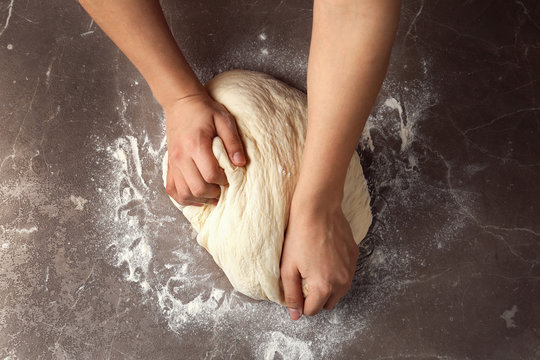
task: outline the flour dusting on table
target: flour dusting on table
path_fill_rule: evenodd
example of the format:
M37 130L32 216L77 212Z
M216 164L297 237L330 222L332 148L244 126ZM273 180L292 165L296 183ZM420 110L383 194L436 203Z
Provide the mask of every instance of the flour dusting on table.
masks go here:
M217 357L238 353L246 349L259 358L308 359L334 356L361 334L374 319L378 310L400 292L414 274L408 270L416 255L392 246L390 237L395 236L404 224L394 224L388 216L387 208L390 201L406 202L421 194L419 189L425 185L418 173L421 162L415 144L422 140L416 129L423 116L423 111L437 101L429 92L429 82L419 82L406 90L394 83L387 81L382 91L383 103L377 105L367 124L361 143L363 160L370 156L377 166L366 173L374 201L376 220L364 244L366 253L372 251L372 255L363 259L350 292L333 311L324 311L318 316L294 322L289 319L286 308L269 302L257 302L234 291L223 273L213 262L209 254L196 243L195 235L189 224L168 199L162 184L160 165L166 146L164 137L150 139L145 130L137 135L131 126L126 126L128 133L108 144L98 143L97 147L105 160L103 176L109 186L99 190L103 200L101 226L108 229L106 239L110 262L123 270L125 280L139 284L144 301L152 305L167 322L170 329L178 334L200 333L210 337L208 354ZM119 111L122 120L126 122L126 109L131 105L124 93ZM445 192L434 189L431 196Z

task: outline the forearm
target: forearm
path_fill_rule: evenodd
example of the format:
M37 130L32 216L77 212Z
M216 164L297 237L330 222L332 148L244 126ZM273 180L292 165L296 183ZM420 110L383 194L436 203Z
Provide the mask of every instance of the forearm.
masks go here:
M199 93L204 92L204 88L193 72L176 43L168 27L158 0L80 0L80 3L85 9L138 69L147 81L158 101L164 106L171 103L180 98Z
M335 203L340 205L348 165L386 73L389 57L399 18L400 0L347 0L335 1L315 0L312 36L308 69L308 128L297 192L313 197L318 197L330 194L326 200L339 200Z

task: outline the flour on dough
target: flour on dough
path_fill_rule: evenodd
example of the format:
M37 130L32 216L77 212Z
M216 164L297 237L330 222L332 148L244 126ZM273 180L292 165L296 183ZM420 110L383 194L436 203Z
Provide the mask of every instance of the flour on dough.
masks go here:
M198 232L197 241L210 253L217 264L221 267L236 290L255 299L270 300L284 305L283 293L280 284L280 258L292 195L298 177L307 124L307 110L306 95L268 75L256 72L236 70L219 74L207 84L207 88L214 99L224 105L235 118L248 156L248 164L245 168L236 167L230 163L222 142L217 136L213 142L213 151L220 165L225 171L230 186L222 186L218 204L199 207L191 206L182 207L171 199ZM370 199L358 155L354 153L348 169L342 206L345 215L350 224L357 245L364 237L371 223ZM167 167L167 153L163 160L163 177L165 182Z

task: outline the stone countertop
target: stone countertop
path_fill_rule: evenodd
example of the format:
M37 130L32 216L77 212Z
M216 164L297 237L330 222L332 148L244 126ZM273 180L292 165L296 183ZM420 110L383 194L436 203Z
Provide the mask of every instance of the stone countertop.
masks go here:
M362 255L352 289L335 310L295 322L288 320L286 309L275 304L253 301L233 291L225 276L196 242L189 225L166 197L159 167L165 148L163 114L142 77L75 1L0 0L0 359L66 358L209 359L215 358L324 359L540 359L540 4L535 1L403 1L401 22L386 79L358 148L371 193L374 223L362 247ZM240 68L266 72L304 91L312 13L310 1L250 2L217 1L187 2L167 0L162 3L174 34L202 82L227 69Z

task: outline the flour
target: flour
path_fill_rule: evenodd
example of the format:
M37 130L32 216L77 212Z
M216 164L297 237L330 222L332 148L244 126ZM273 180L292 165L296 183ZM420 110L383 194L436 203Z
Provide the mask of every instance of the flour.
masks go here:
M280 79L285 78L289 79L289 84L305 92L305 78L307 71L308 52L299 52L298 48L281 39L273 37L263 32L253 38L248 38L231 47L212 60L210 64L193 64L193 70L204 84L217 74L228 70L237 69L253 70L268 73Z
M80 211L84 210L84 207L88 200L83 198L79 196L70 195L70 199L73 204L75 205L75 209Z
M392 109L397 110L399 115L400 121L400 129L401 147L401 151L405 150L412 135L411 126L412 128L412 123L408 123L404 120L403 113L403 109L401 105L397 100L391 97L386 100L384 104L388 107Z
M368 149L372 152L376 149L375 148L372 137L371 136L371 131L373 127L373 125L371 122L367 121L364 127L361 139L360 140L360 146L361 150Z
M517 328L517 327L514 321L514 317L518 310L518 307L514 304L511 309L507 310L504 311L500 316L500 318L504 320L507 328Z
M414 276L410 267L418 258L405 247L400 247L400 230L410 226L395 221L388 207L389 200L407 209L415 201L446 199L447 190L426 187L426 182L419 175L423 165L415 145L423 140L421 134L416 132L418 123L423 120L423 111L438 102L427 80L409 84L406 88L390 79L386 81L381 92L382 102L375 107L367 123L360 145L364 150L362 157L370 157L373 164L366 173L372 194L375 222L362 246L363 257L351 290L344 300L331 312L324 311L316 317L291 322L285 308L269 302L257 302L235 292L211 258L196 242L194 231L168 200L161 183L160 161L166 149L162 117L162 138L152 138L143 130L133 129L127 116L133 103L120 88L118 112L121 121L126 122L125 134L108 144L98 142L96 146L104 159L102 179L97 193L102 198L100 227L108 230L104 240L111 254L109 262L123 270L125 280L139 284L143 301L152 304L157 312L167 321L170 330L180 335L201 332L214 337L207 353L214 357L241 356L230 344L239 342L250 348L251 356L259 358L294 358L291 354L312 358L335 357L370 326L379 310L394 299ZM458 223L457 218L449 217L446 227L435 234L431 245L443 251ZM298 64L287 64L297 70L306 64L297 56ZM406 140L401 136L403 127L407 127ZM241 61L242 53L229 57ZM283 167L279 170L287 177L288 170ZM372 256L365 256L373 250Z
M25 228L19 228L13 229L14 232L18 234L30 234L38 231L38 230L37 226L31 226L33 227Z
M119 137L112 145L102 147L110 171L108 175L110 186L98 191L105 203L101 227L111 229L106 240L112 253L111 264L124 269L124 280L139 283L144 299L156 305L162 316L167 319L170 329L179 334L196 329L211 329L218 334L231 326L237 329L235 336L248 338L254 334L262 334L260 345L253 345L253 355L281 354L284 359L293 358L285 354L304 354L305 359L315 358L313 354L329 355L339 351L342 344L353 340L356 333L364 327L372 311L361 311L352 315L347 308L338 306L333 312L323 312L320 316L310 319L304 318L295 323L289 320L286 309L276 304L254 301L234 291L209 256L196 242L190 225L182 218L178 219L177 210L169 202L160 183L155 180L161 175L157 165L148 178L144 178L139 170L143 161L148 157L157 164L165 150L163 141L155 149L150 142L140 141L133 135ZM164 245L163 240L172 237L178 239L172 244ZM365 296L357 298L361 302L365 301ZM146 187L149 182L157 185ZM313 328L320 329L313 335ZM281 332L274 332L277 327Z
M129 248L123 249L118 255L118 260L117 265L127 264L129 268L129 273L125 280L138 282L141 281L145 282L143 288L149 289L148 283L143 278L148 272L148 268L152 255L152 251L145 238L139 238L130 244Z
M284 360L308 360L315 359L310 349L311 342L298 341L298 339L284 335L282 332L274 331L262 335L259 340L262 344L258 350L257 354L257 358L267 360L274 360L276 356Z
M378 222L371 231L382 237L380 225L384 225L384 232L393 237L401 230L409 228L411 222L423 214L419 205L440 204L435 212L430 210L430 220L439 225L436 232L415 235L422 240L421 249L436 249L443 252L449 249L447 245L459 238L460 231L471 221L476 222L472 210L477 194L459 189L459 185L462 180L484 170L483 164L467 165L460 157L448 158L448 151L441 147L441 140L424 134L437 132L436 127L453 130L447 119L429 117L431 113L430 109L439 105L438 90L433 84L430 58L420 59L418 66L422 69L423 77L400 82L393 79L392 72L398 71L391 68L365 127L359 147L364 150L363 159L371 165L367 175L374 181L370 183L371 196L375 198L373 206L378 209ZM390 203L396 205L406 213L411 209L416 209L416 214L401 214L400 218L408 220L397 220L387 217L387 208ZM424 255L420 253L415 256L420 258Z

